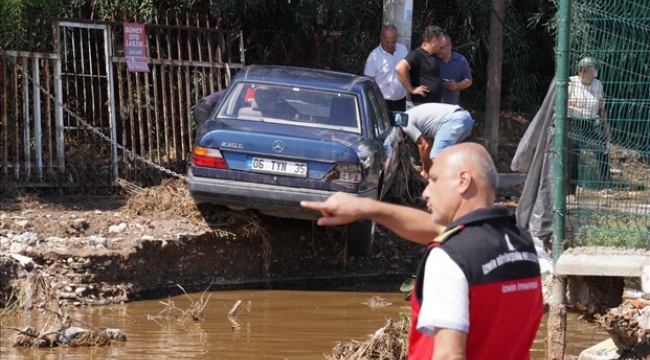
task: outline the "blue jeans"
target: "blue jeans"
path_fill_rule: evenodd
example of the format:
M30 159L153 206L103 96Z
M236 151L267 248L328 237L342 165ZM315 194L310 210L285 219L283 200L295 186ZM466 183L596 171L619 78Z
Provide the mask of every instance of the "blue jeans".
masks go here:
M448 116L435 136L430 153L430 158L433 159L444 149L460 142L466 138L471 132L474 122L469 112L465 110L458 110Z

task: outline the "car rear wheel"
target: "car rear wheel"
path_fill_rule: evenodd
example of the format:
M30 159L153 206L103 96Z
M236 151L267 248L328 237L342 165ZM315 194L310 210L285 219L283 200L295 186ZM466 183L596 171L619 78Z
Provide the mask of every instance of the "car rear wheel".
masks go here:
M365 220L363 221L355 222L348 225L346 231L346 239L348 254L352 256L368 256L370 253L374 239L374 235L376 226L375 222L370 220Z

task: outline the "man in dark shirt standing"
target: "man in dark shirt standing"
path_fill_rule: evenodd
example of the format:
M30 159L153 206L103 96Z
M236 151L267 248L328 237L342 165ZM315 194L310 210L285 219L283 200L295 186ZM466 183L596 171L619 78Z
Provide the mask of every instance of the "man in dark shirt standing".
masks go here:
M436 54L439 50L445 34L443 30L437 26L429 26L424 30L422 45L418 48L413 50L403 59L397 64L395 69L401 82L408 93L406 108L408 109L412 107L423 103L438 102L442 101L443 86L440 74L440 68Z

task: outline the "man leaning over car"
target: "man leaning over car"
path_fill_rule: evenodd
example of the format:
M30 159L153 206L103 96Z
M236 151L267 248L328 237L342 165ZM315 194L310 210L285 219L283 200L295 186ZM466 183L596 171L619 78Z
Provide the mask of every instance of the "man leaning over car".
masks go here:
M408 123L406 127L402 127L403 131L412 139L417 146L422 163L422 168L421 173L426 178L434 158L444 149L460 142L466 138L471 132L474 122L469 112L457 105L438 103L425 103L414 107L406 111L408 115Z

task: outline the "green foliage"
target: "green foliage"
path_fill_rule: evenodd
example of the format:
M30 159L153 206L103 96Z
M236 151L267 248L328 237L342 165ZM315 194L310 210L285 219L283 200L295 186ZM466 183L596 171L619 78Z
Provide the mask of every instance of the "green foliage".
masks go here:
M403 282L400 287L400 292L402 292L406 293L405 300L409 301L412 295L412 291L415 284L415 279L414 277L410 277Z
M573 237L571 245L576 246L600 246L630 248L642 248L646 247L646 243L650 237L650 218L645 219L617 217L612 215L607 216L599 216L598 224L591 224L580 227Z
M377 45L383 14L383 0L161 0L4 0L0 5L0 45L7 49L40 51L28 41L42 41L44 46L51 46L51 41L45 44L44 36L29 36L35 18L48 16L120 21L154 22L163 20L168 14L174 24L176 16L184 24L187 15L192 23L199 21L202 26L209 22L210 27L241 29L245 37L244 45L247 63L273 63L331 69L361 74L368 53ZM504 107L519 111L534 112L544 95L554 71L553 33L556 23L556 1L536 0L512 0L507 2L504 39L503 90L502 100ZM454 41L454 48L468 59L473 70L474 85L462 95L462 99L470 108L481 107L484 103L487 78L486 70L489 51L489 27L492 0L414 0L412 48L419 46L422 31L428 24L437 24L448 30ZM42 23L42 27L47 29L49 25Z
M20 36L24 37L26 33L24 25L24 18L22 14L24 6L23 1L19 0L5 0L0 3L0 28L0 46L4 49L8 48L15 42L21 42Z
M247 1L213 1L210 6L211 15L219 20L221 27L242 29L246 40L246 63L263 63L284 64L331 69L361 74L367 53L378 43L378 36L381 23L382 0L355 2L343 0L328 0L322 1L308 0L298 1L282 0L269 1L249 0Z

